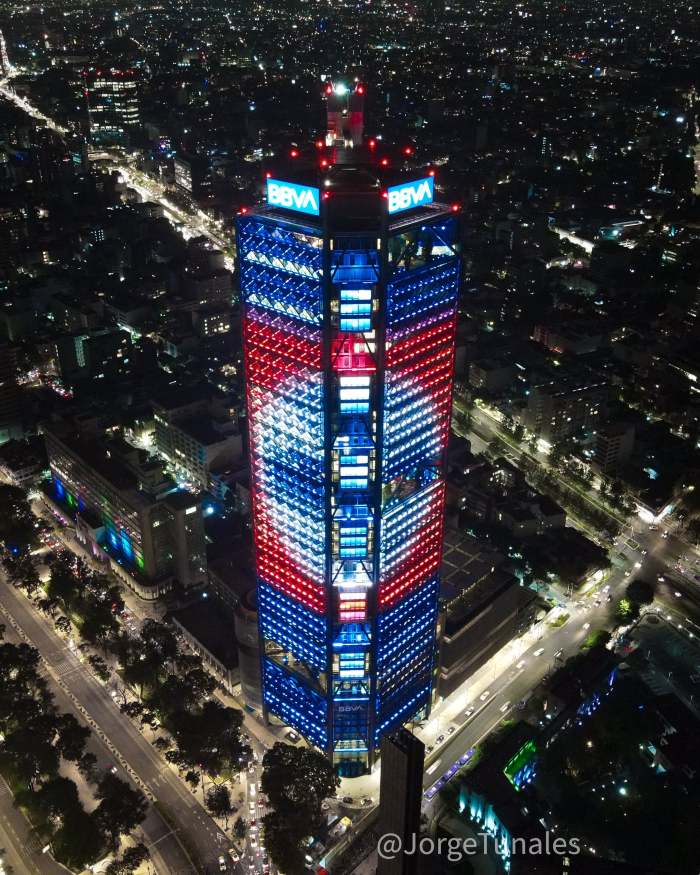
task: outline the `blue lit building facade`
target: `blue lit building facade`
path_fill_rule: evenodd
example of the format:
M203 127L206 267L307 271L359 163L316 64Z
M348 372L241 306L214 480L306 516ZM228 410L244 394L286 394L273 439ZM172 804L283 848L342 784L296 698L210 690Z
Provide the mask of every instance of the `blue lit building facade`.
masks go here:
M237 238L243 321L252 496L262 660L263 699L266 713L293 727L330 756L342 775L362 774L371 766L383 735L430 711L445 494L443 463L450 425L457 298L459 291L458 221L454 208L433 202L433 176L386 185L377 167L339 165L322 173L267 180L267 204L238 217Z

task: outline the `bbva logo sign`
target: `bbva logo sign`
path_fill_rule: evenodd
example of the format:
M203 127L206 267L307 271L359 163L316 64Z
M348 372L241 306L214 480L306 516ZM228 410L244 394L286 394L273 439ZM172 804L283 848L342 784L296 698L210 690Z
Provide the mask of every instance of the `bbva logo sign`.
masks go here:
M320 193L318 188L300 185L284 181L269 179L267 183L267 203L272 206L277 206L312 215L319 215L319 203Z
M434 196L434 177L427 177L416 181L390 187L387 191L388 199L388 213L391 214L433 202Z

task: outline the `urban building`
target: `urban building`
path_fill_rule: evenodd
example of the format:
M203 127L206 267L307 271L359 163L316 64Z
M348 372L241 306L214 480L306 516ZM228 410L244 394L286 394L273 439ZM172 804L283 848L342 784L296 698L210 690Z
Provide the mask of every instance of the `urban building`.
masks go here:
M505 357L490 357L471 362L469 368L469 384L476 390L491 394L495 394L506 391L514 384L516 373L515 365Z
M55 342L60 376L66 386L73 386L81 380L110 377L129 372L130 355L133 344L128 333L118 329L102 329L84 333L77 333L61 337Z
M177 489L175 482L164 476L160 465L147 460L144 453L118 441L104 441L96 434L81 430L78 423L70 419L44 424L43 429L52 481L46 497L74 520L97 557L109 559L113 570L142 597L154 599L171 589L175 582L185 587L200 585L206 581L207 563L201 497Z
M540 608L538 599L534 591L521 585L515 577L502 569L484 568L470 568L471 562L467 562L466 567L457 568L454 573L449 575L443 595L438 628L439 645L437 691L442 698L449 696L466 680L471 677L508 642L527 631L536 619ZM456 551L448 550L450 556Z
M47 459L43 440L35 435L19 440L12 440L0 445L0 476L10 484L27 490L39 481L47 466Z
M420 853L403 853L406 848L411 848L420 835L420 816L422 795L425 746L418 738L403 727L395 733L383 737L381 745L382 768L380 782L379 835L399 835L401 852L392 859L386 859L380 856L378 862L377 875L415 875L419 870Z
M261 663L260 642L258 628L259 622L256 592L254 588L243 595L236 606L234 617L236 639L238 647L238 657L241 691L243 697L248 705L257 708L262 708Z
M528 431L553 444L582 430L591 430L595 428L602 417L607 394L607 382L592 375L586 375L566 377L562 375L560 379L548 381L532 387L528 396L527 403L520 416L522 424Z
M236 421L227 417L215 418L210 414L208 402L189 404L181 401L174 406L154 401L154 441L156 450L166 460L179 478L202 489L219 494L218 473L226 470L242 457L242 439Z
M210 161L202 156L190 155L181 153L175 156L173 161L175 185L179 190L196 199L204 196L210 192L212 187L210 174L211 168Z
M168 614L169 618L187 643L190 650L200 656L208 671L215 676L221 685L229 694L233 694L239 682L238 653L236 638L230 634L233 617L230 613L218 600L197 598L197 600Z
M582 355L592 353L600 347L603 341L603 337L585 325L567 324L558 324L552 325L540 323L534 326L532 339L554 352L563 354Z
M21 390L17 381L19 348L9 344L0 344L0 443L22 436L22 423Z
M109 67L103 69L91 68L83 71L83 79L85 94L88 104L90 139L97 144L114 144L129 145L130 137L140 126L140 72L133 69L118 69Z
M633 423L613 422L598 428L595 435L594 458L596 463L604 473L615 472L621 464L629 459L633 451L635 443L635 429Z
M459 290L458 221L452 207L433 203L433 176L390 176L359 147L351 163L337 163L319 171L287 168L267 180L267 204L238 217L237 234L243 320L254 530L266 713L292 726L331 757L342 775L355 775L370 769L383 735L430 709L445 490L443 466L451 413L456 304Z

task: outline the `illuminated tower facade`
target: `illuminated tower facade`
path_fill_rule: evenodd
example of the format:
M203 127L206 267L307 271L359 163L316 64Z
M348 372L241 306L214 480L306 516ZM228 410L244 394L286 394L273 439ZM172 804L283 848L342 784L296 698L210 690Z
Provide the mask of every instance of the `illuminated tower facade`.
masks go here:
M456 308L459 289L458 219L454 208L434 202L434 176L388 178L379 160L284 171L267 180L266 205L239 216L237 228L243 322L264 707L267 714L293 727L330 756L342 775L357 775L371 767L382 736L414 718L428 715L431 697L445 492L443 462L450 426Z
M88 109L90 129L90 137L93 143L120 144L128 145L130 135L140 126L140 71L132 69L116 69L111 67L103 69L92 68L83 71L84 93L88 101Z

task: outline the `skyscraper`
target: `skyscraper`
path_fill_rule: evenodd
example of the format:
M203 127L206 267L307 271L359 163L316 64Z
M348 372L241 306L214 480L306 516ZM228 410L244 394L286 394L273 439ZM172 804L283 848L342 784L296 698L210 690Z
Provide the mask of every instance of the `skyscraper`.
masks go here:
M88 103L90 138L94 143L119 144L128 145L130 136L140 124L140 102L139 98L140 72L133 69L119 69L112 67L104 69L91 69L83 71L84 90Z
M263 645L262 668L264 708L330 755L343 775L359 774L370 768L382 736L430 708L444 503L443 459L450 424L456 306L459 288L458 223L454 208L433 202L433 175L390 176L382 160L355 148L352 163L289 167L280 178L267 177L267 204L238 217L237 238L244 319L244 345L260 631Z
M384 736L381 746L382 768L380 790L379 835L391 834L400 836L402 850L393 858L378 858L377 875L414 875L418 870L420 855L416 853L407 853L420 838L420 821L423 781L425 745L408 730L402 728L394 734Z

